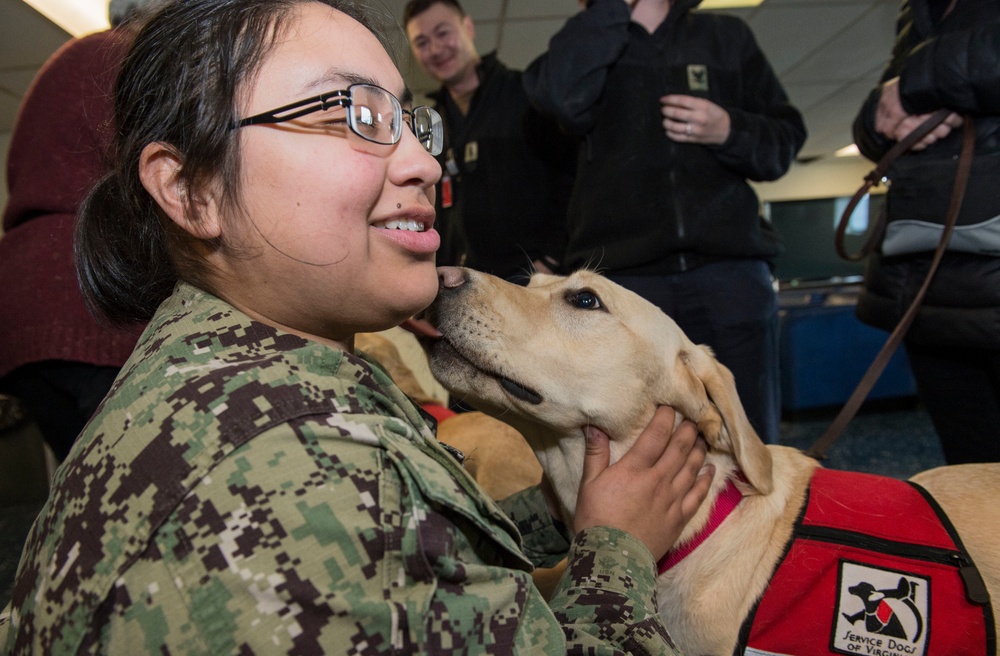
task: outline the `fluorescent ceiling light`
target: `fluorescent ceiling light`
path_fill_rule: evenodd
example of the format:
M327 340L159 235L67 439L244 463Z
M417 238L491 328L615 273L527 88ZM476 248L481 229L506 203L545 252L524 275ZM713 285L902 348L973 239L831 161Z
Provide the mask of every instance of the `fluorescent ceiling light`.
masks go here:
M698 6L699 9L719 9L738 8L755 7L760 5L765 0L703 0Z
M860 152L856 144L852 144L848 146L840 149L835 152L835 156L839 157L860 156Z
M108 0L23 0L28 4L47 18L75 37L82 36L109 28L108 5Z

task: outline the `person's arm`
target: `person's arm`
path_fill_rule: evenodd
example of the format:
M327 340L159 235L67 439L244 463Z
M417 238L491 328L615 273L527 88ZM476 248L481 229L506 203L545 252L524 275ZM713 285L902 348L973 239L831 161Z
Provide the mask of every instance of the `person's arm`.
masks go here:
M929 114L941 108L948 108L963 114L1000 114L1000 24L994 23L981 26L976 29L945 33L918 46L905 60L899 73L899 89L902 106L909 114Z
M746 178L756 181L770 181L778 179L786 173L806 139L806 128L801 114L790 102L784 89L749 29L740 21L738 44L730 43L732 50L739 53L742 89L735 96L741 101L720 107L705 99L685 97L691 109L678 115L685 121L693 121L691 136L682 126L668 124L670 104L680 102L675 95L663 98L666 133L676 140L703 143L714 150L719 161Z
M909 11L903 11L898 18L896 28L896 39L893 45L889 62L882 74L878 86L867 95L854 121L852 130L855 143L858 147L861 154L872 161L877 161L893 146L893 140L878 132L875 126L877 109L880 101L882 85L892 78L896 77L906 57L915 45L907 36L913 33L907 27L910 17Z
M656 562L666 554L706 497L715 470L711 466L702 471L706 448L693 423L684 420L674 429L675 411L662 406L631 448L610 467L610 439L605 433L591 426L586 431L587 444L574 524L576 537L567 560L567 569L549 604L567 635L568 647L580 653L606 653L665 654L677 653L657 611L655 598ZM602 645L611 640L616 651L602 651Z
M913 146L913 150L922 150L943 139L963 123L962 114L993 115L1000 113L1000 24L990 24L975 29L946 33L919 45L903 60L898 75L883 82L874 98L874 122L867 125L875 134L892 142L901 140L918 127L934 112L942 108L952 109L952 113L930 133Z
M648 548L634 536L624 531L606 526L592 527L580 532L571 542L567 541L561 524L554 523L546 508L540 488L536 486L501 501L500 506L512 513L524 539L524 551L538 567L553 567L566 557L567 566L549 603L556 620L567 637L567 651L605 655L674 654L673 645L658 613L655 598L656 564Z
M536 567L551 568L566 556L571 544L565 525L553 518L541 486L533 486L497 502L500 506L514 522L522 537L522 549Z
M873 162L877 162L892 146L893 141L876 131L875 126L876 114L881 96L881 86L872 90L866 97L853 123L852 130L854 142L862 155Z
M609 436L592 427L587 429L587 444L574 527L576 533L567 558L567 568L552 597L549 605L567 636L567 649L576 653L611 654L672 654L674 649L657 610L655 595L656 563L674 543L707 494L713 473L712 467L701 473L706 448L693 424L684 421L674 430L674 410L661 407L634 446L611 467ZM504 501L507 508L529 509L530 521L518 521L518 526L530 536L553 530L554 499L545 511L538 486ZM548 565L558 560L559 552L554 549Z
M125 651L140 635L149 645L186 646L207 653L227 653L242 645L252 651L340 651L349 644L393 644L399 653L425 653L440 644L483 644L498 637L490 627L504 626L502 641L514 653L566 653L577 650L598 655L673 653L656 612L653 559L647 544L613 526L583 528L570 553L571 575L550 609L525 569L516 566L520 557L515 534L492 516L494 506L454 478L455 460L422 440L431 438L395 416L356 414L298 420L271 428L222 461L185 498L145 555L122 576L111 599L102 640ZM698 454L689 433L663 447L670 425L662 419L645 443L653 447L627 460L625 467L607 467L607 445L587 467L589 474L592 505L606 508L588 516L601 523L632 522L638 509L663 515L666 528L651 532L665 541L691 517L687 512ZM645 500L620 513L608 501L618 489L625 489ZM517 652L516 645L548 645L538 651ZM145 618L162 610L164 620L151 624Z
M570 18L564 26L550 41L548 51L533 62L524 73L523 82L530 101L543 113L553 115L567 132L577 135L588 133L593 121L593 108L603 92L608 69L620 56L627 44L630 16L630 5L622 0L593 0L586 10Z
M103 640L123 654L139 643L151 652L161 645L171 652L183 645L196 653L343 653L348 646L367 644L380 653L432 653L442 644L487 645L498 625L508 627L503 638L510 645L515 632L528 644L556 635L562 647L562 633L520 560L515 534L488 514L492 505L454 478L457 460L433 447L429 435L395 415L335 414L274 426L216 465L188 496L157 536L157 545L122 578Z
M954 110L947 120L915 146L913 150L921 150L948 136L952 130L962 124L961 114L997 114L1000 109L1000 24L986 24L974 29L946 33L920 43L914 43L909 15L904 13L897 27L897 38L890 61L877 87L868 95L854 123L853 129L855 141L863 155L876 162L896 142L902 139L938 109L946 108Z

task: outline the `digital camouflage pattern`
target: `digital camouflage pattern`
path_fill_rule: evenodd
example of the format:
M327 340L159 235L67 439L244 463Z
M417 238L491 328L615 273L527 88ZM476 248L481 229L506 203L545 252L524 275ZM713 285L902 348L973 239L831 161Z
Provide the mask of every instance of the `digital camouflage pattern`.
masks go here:
M534 654L674 654L655 609L653 559L643 545L627 534L602 527L585 532L570 546L552 525L537 488L503 502L512 519L480 490L454 457L441 447L421 413L377 366L362 358L259 324L215 297L182 283L158 311L103 405L57 473L50 498L32 530L17 574L10 623L0 629L0 653L7 654ZM548 606L531 581L528 552L538 565L552 565L570 547L568 573Z

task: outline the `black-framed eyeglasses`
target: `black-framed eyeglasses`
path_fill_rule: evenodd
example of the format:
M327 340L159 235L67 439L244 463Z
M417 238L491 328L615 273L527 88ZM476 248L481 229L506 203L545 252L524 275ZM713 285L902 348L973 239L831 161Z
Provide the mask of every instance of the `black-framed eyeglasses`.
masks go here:
M346 89L329 92L295 102L273 110L245 118L233 124L231 130L253 125L275 124L289 121L318 112L329 112L330 116L323 123L346 123L352 133L362 139L358 144L364 150L375 152L364 146L364 141L370 144L393 145L400 141L404 122L408 123L418 140L429 153L436 156L443 151L443 124L440 115L430 107L422 106L409 110L403 109L399 100L387 90L374 85L360 83L351 85Z

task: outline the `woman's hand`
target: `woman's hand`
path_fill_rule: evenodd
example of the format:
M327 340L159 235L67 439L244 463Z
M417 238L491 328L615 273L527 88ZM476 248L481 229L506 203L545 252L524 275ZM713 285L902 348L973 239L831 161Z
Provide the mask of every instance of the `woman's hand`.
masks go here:
M875 131L893 141L901 141L930 117L932 113L917 115L913 115L906 112L901 103L899 88L899 77L894 77L883 84L875 118ZM953 129L962 125L964 121L961 116L954 112L911 148L915 151L922 150L947 136Z
M696 426L685 419L674 431L675 411L668 407L659 407L649 424L632 447L614 465L610 465L609 437L602 431L593 427L586 430L587 443L574 527L577 532L596 526L609 526L626 531L644 543L657 560L667 553L706 497L714 474L714 466L699 475L705 459L706 444L698 435Z
M663 124L667 137L676 142L715 145L723 144L728 138L731 130L731 121L728 112L720 106L704 98L677 94L670 94L660 98Z

